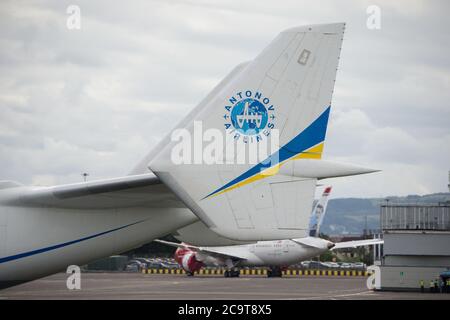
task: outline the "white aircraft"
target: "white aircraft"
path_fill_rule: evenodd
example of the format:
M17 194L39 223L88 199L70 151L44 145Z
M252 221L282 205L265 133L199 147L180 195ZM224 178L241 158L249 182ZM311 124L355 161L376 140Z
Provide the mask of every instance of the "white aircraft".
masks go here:
M177 248L174 255L175 259L182 268L191 276L197 271L206 266L224 266L229 269L224 272L225 277L235 277L239 276L239 271L236 267L253 266L269 266L268 277L282 277L281 270L291 265L320 255L329 250L333 250L345 248L352 248L383 243L382 239L371 239L336 243L314 236L309 236L302 238L272 241L259 241L255 243L242 245L220 246L209 246L201 247L183 243L177 243L161 240L154 241L172 246ZM310 225L312 226L311 232L318 235L326 210L329 195L331 191L331 187L327 187L324 191L322 196L316 205L311 215Z
M297 27L284 31L253 60L239 65L195 108L174 129L183 129L195 139L195 127L200 123L204 129L212 129L240 147L236 151L224 145L218 154L219 161L212 165L199 162L179 164L174 162L172 156L179 143L169 134L125 177L49 187L24 186L10 181L0 182L0 286L6 287L64 270L70 265L82 265L88 262L137 247L199 221L211 232L224 239L247 242L252 241L300 238L307 235L309 215L317 180L321 179L367 173L376 171L356 166L321 159L345 23ZM256 164L249 161L238 162L254 146L266 140L279 146L266 158ZM254 122L243 120L243 128L237 126L237 116L243 114L243 107L248 100L252 102L249 113L263 117L258 127ZM198 151L194 143L193 154L196 158Z
M328 198L331 192L332 187L331 186L327 187L326 187L322 195L322 196L316 204L311 215L309 227L310 233L309 231L309 236L313 237L317 236L318 238L320 235L320 228L322 224L325 214L328 202Z

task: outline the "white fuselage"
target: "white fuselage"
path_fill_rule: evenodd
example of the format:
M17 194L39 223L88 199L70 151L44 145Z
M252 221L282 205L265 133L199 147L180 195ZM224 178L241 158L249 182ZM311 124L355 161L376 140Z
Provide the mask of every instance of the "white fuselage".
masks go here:
M154 207L156 208L138 207L98 209L86 208L81 209L59 208L44 206L11 205L7 200L16 193L24 191L19 189L0 190L0 288L31 280L65 270L70 265L82 265L95 260L132 249L198 221L197 217L188 208ZM260 241L256 243L230 246L214 247L232 255L246 257L239 265L246 266L258 266L267 265L286 266L318 255L327 250L327 241L314 237L318 248L300 244L291 240L271 241ZM204 255L202 261L214 264L218 262ZM226 265L230 265L230 260L221 262Z
M332 246L332 242L319 238L307 237L298 240L307 239L310 244L315 244L312 246L303 244L294 240L262 241L252 244L217 247L211 247L214 251L233 256L237 256L245 259L240 261L235 266L288 266L311 258L319 255L327 251ZM212 259L200 254L197 259L207 264L217 264L229 265L226 260L215 259L215 263Z
M188 208L138 208L80 209L67 209L46 207L1 205L3 201L12 190L0 190L0 288L9 286L41 277L65 270L68 265L81 265L100 258L123 252L142 245L198 220Z

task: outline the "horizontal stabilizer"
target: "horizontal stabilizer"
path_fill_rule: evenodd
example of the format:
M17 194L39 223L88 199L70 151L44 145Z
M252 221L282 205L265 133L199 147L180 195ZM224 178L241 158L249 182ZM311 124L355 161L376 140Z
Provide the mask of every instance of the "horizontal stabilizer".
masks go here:
M78 209L82 208L101 209L110 208L133 207L137 206L144 207L164 206L166 203L173 207L185 207L183 203L179 200L173 192L169 189L152 173L128 176L116 178L84 182L47 187L35 186L31 187L27 186L16 186L7 190L3 190L0 202L4 204L37 207L43 206L48 207Z
M306 246L318 249L320 249L324 250L332 248L334 245L332 242L321 238L315 237L306 237L302 238L292 239L293 242Z
M376 169L366 168L361 166L326 160L304 159L292 161L280 167L279 174L303 178L309 178L322 179L340 177L364 174L381 171Z

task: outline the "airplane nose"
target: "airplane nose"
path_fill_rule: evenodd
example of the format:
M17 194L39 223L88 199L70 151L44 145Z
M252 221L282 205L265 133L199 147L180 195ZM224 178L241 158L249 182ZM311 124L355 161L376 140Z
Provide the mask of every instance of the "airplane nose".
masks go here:
M336 245L332 242L328 242L327 244L327 248L330 249L331 249Z

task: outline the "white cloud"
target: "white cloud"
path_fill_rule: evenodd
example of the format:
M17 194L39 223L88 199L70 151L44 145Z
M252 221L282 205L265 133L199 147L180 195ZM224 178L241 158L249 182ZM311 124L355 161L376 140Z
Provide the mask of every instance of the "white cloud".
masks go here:
M378 197L394 195L422 194L445 191L447 181L446 169L449 164L450 154L450 132L443 136L425 135L417 137L408 133L409 127L376 126L364 111L357 109L351 109L347 111L334 112L330 122L325 152L328 158L349 163L356 163L376 169L382 170L382 172L356 177L341 178L323 182L335 184L334 196L361 196L372 195Z

